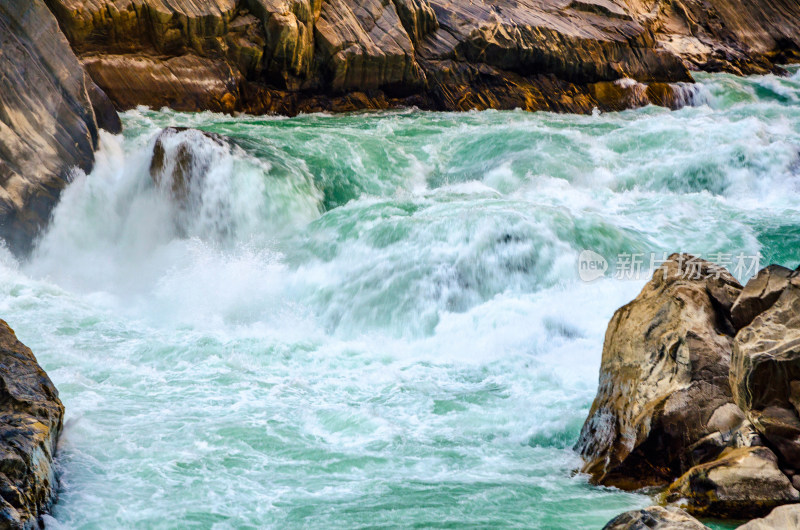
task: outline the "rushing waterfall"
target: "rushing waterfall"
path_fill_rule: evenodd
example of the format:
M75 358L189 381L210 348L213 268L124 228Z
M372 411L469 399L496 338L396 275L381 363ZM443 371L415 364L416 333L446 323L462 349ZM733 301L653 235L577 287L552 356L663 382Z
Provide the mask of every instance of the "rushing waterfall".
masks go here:
M59 453L60 499L48 521L53 527L159 525L168 519L176 526L309 526L505 524L546 528L599 527L622 510L648 504L645 496L589 486L571 449L594 395L605 327L614 310L634 296L647 278L580 280L577 261L585 249L612 261L621 255L687 251L707 256L746 255L794 267L800 263L800 73L789 78L706 75L690 96L697 106L672 112L658 107L587 116L495 111L451 114L412 111L289 118L188 114L142 109L123 114L124 135L104 135L95 170L72 181L29 262L18 264L5 253L0 266L0 311L35 353L61 391L69 416ZM162 136L160 160L152 160L157 137L165 127L193 127L213 135L177 129Z

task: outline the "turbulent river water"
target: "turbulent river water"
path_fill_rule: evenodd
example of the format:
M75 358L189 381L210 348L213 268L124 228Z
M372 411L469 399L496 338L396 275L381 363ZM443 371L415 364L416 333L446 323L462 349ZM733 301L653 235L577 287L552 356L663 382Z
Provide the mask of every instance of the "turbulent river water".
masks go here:
M761 261L796 267L800 261L800 72L789 78L701 75L694 106L673 112L658 108L585 116L493 111L451 114L412 111L287 118L186 114L142 109L124 114L125 134L103 137L95 171L71 182L31 260L19 264L6 254L0 266L0 313L34 352L61 392L68 418L59 449L60 494L49 521L54 528L215 527L503 526L533 528L598 528L619 512L652 503L646 495L590 486L571 450L595 393L604 332L613 311L636 295L649 274L624 280L613 276L621 255L644 254L684 251L712 257L764 255ZM202 144L207 174L198 203L180 210L151 180L148 171L155 135L166 125L194 127L232 137L235 148ZM578 255L587 248L609 260L607 276L588 283L579 278Z

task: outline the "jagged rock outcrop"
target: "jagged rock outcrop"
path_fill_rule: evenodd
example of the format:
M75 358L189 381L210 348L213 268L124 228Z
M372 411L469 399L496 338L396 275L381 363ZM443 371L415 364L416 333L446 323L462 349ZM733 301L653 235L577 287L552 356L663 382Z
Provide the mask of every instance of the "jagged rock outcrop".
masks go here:
M633 302L617 311L609 326L604 347L600 388L576 447L587 461L584 469L596 482L630 488L672 481L661 500L678 504L693 515L740 519L764 515L777 506L800 502L800 299L800 274L775 264L762 270L742 288L712 264L673 254ZM703 391L692 392L693 385L702 385ZM684 474L676 478L673 474L680 469Z
M784 530L800 528L800 505L795 504L793 505L786 505L778 507L771 511L766 517L752 520L738 528L738 530Z
M55 497L57 485L53 467L53 459L62 427L64 408L58 397L58 392L46 374L38 364L32 352L17 339L13 331L4 321L0 320L0 528L38 528L41 515L47 511Z
M0 3L0 103L0 237L18 254L27 254L37 233L48 220L51 209L69 180L72 169L77 168L87 171L92 167L98 139L98 126L119 131L119 119L102 91L88 78L59 28L56 20L41 0L5 0Z
M719 459L694 467L672 484L666 494L666 500L679 503L692 514L697 515L739 519L761 516L780 505L800 501L800 493L792 485L788 477L779 469L777 456L766 447L746 447L727 451Z
M483 108L571 111L614 110L653 103L677 108L688 100L685 88L674 83L691 81L689 70L698 68L748 73L773 70L776 61L800 58L800 7L792 0L749 2L742 0L479 0L468 2L439 0L215 0L201 3L192 0L46 0L97 84L123 109L140 104L198 110L296 113L302 111L377 108L405 105L444 110Z
M586 463L583 469L596 483L632 489L648 485L665 485L687 470L697 460L696 442L715 433L721 438L742 427L743 415L734 406L728 382L728 369L733 340L731 327L725 309L730 307L742 288L727 271L710 263L684 255L674 254L658 270L636 299L616 312L609 325L604 344L599 389L576 446Z
M659 530L708 530L706 526L683 510L673 507L650 506L644 509L625 512L616 517L604 526L602 530L642 530L646 529Z
M800 277L792 277L772 305L754 318L750 324L739 331L735 340L730 373L730 382L736 402L756 428L782 459L786 468L796 471L800 462Z

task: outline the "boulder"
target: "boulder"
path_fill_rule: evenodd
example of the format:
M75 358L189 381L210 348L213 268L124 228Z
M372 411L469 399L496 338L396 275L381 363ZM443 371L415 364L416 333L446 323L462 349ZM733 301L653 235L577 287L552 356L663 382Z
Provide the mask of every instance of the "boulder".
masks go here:
M800 505L795 504L780 506L772 510L766 517L752 520L745 524L739 527L739 530L787 530L800 528Z
M118 126L105 94L88 81L84 71L59 28L56 20L42 0L6 0L0 4L0 91L0 209L0 236L15 253L25 256L31 249L34 238L48 220L52 209L70 178L74 167L88 172L93 166L95 149L98 143L98 114L102 116L101 123L115 131Z
M718 460L693 467L670 486L665 495L666 501L677 503L694 515L725 518L744 519L765 514L777 506L800 501L800 493L793 486L785 474L779 469L777 456L766 447L745 447L726 451Z
M752 322L738 332L734 343L730 374L730 383L735 401L771 447L775 449L786 466L794 469L800 460L800 416L797 409L800 398L800 278L792 276L773 305L754 318Z
M791 278L799 274L798 272L778 265L770 265L762 270L746 284L741 294L731 309L731 320L737 330L742 328L751 323L753 319L773 305L787 286Z
M183 206L194 198L199 200L199 189L218 154L229 149L229 145L223 137L214 133L179 127L169 127L159 132L154 144L150 168L150 174L153 182L173 199Z
M653 506L640 510L634 510L621 514L607 523L602 530L642 530L646 529L659 530L705 530L709 528L680 508L672 507Z
M657 271L635 300L616 311L608 327L603 350L598 392L575 448L585 460L583 471L590 474L593 482L632 490L649 485L666 485L694 464L698 453L696 443L715 432L729 440L737 440L730 433L742 427L744 416L732 402L728 376L733 337L726 307L730 307L742 287L727 271L708 262L685 255L674 254Z
M38 528L40 516L48 510L55 497L57 484L53 466L53 460L63 422L64 408L58 397L58 392L29 349L20 342L6 322L0 320L0 528Z

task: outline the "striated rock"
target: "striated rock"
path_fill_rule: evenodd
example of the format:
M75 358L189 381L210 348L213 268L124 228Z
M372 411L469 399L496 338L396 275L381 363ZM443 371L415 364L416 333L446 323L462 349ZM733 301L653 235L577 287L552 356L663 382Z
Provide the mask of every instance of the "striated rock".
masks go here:
M242 78L238 70L233 70L227 62L186 55L164 60L157 60L147 56L93 55L82 59L86 70L114 101L117 106L124 109L134 108L143 102L154 108L170 107L176 110L187 111L209 110L215 112L233 112L239 97L239 84Z
M758 272L758 274L747 283L731 310L732 322L737 330L742 328L751 323L754 318L766 310L774 304L788 285L791 278L797 275L797 272L779 265L771 265Z
M167 105L184 110L203 109L231 111L296 113L316 109L382 108L410 105L439 110L461 110L490 108L589 112L593 109L618 110L652 103L676 108L691 101L684 84L692 81L689 69L724 70L742 74L776 70L775 63L797 57L800 6L792 0L753 3L742 0L685 0L681 2L655 2L651 0L477 0L469 2L445 0L246 0L46 0L81 58L92 65L92 77L120 108Z
M644 509L630 511L619 515L604 526L602 530L642 530L646 529L661 530L704 530L709 528L683 510L675 507L652 506Z
M765 447L730 449L719 460L693 467L673 484L666 492L666 499L670 502L677 502L692 514L728 518L748 518L765 514L778 505L800 501L800 492L793 488L789 478L779 470L777 459L774 453Z
M101 115L101 125L118 131L118 124L111 114L110 104L102 91L89 82L53 16L41 0L6 0L0 4L0 86L0 235L14 252L24 255L31 250L33 239L49 218L50 212L75 167L87 172L92 166L98 139L97 115Z
M772 510L766 517L752 520L745 524L739 527L739 530L785 530L800 528L800 505L787 505L780 506Z
M53 468L53 460L63 420L64 408L58 397L58 392L29 349L20 342L6 322L0 320L0 528L27 528L38 527L40 516L48 510L55 497L56 481Z
M739 331L735 340L730 372L730 382L735 401L760 433L790 467L795 467L800 458L800 417L797 406L800 401L800 278L792 277L787 283L781 294L771 307L754 318L750 324ZM768 275L763 271L759 275L762 279ZM770 282L765 282L768 291Z
M590 474L595 483L633 489L649 485L667 484L697 461L697 442L714 433L734 439L730 433L742 427L743 416L733 403L728 381L728 373L732 344L732 331L725 308L731 306L741 287L728 272L708 262L685 255L674 254L655 274L636 299L617 311L609 324L604 344L598 392L575 448L585 460L583 471Z

